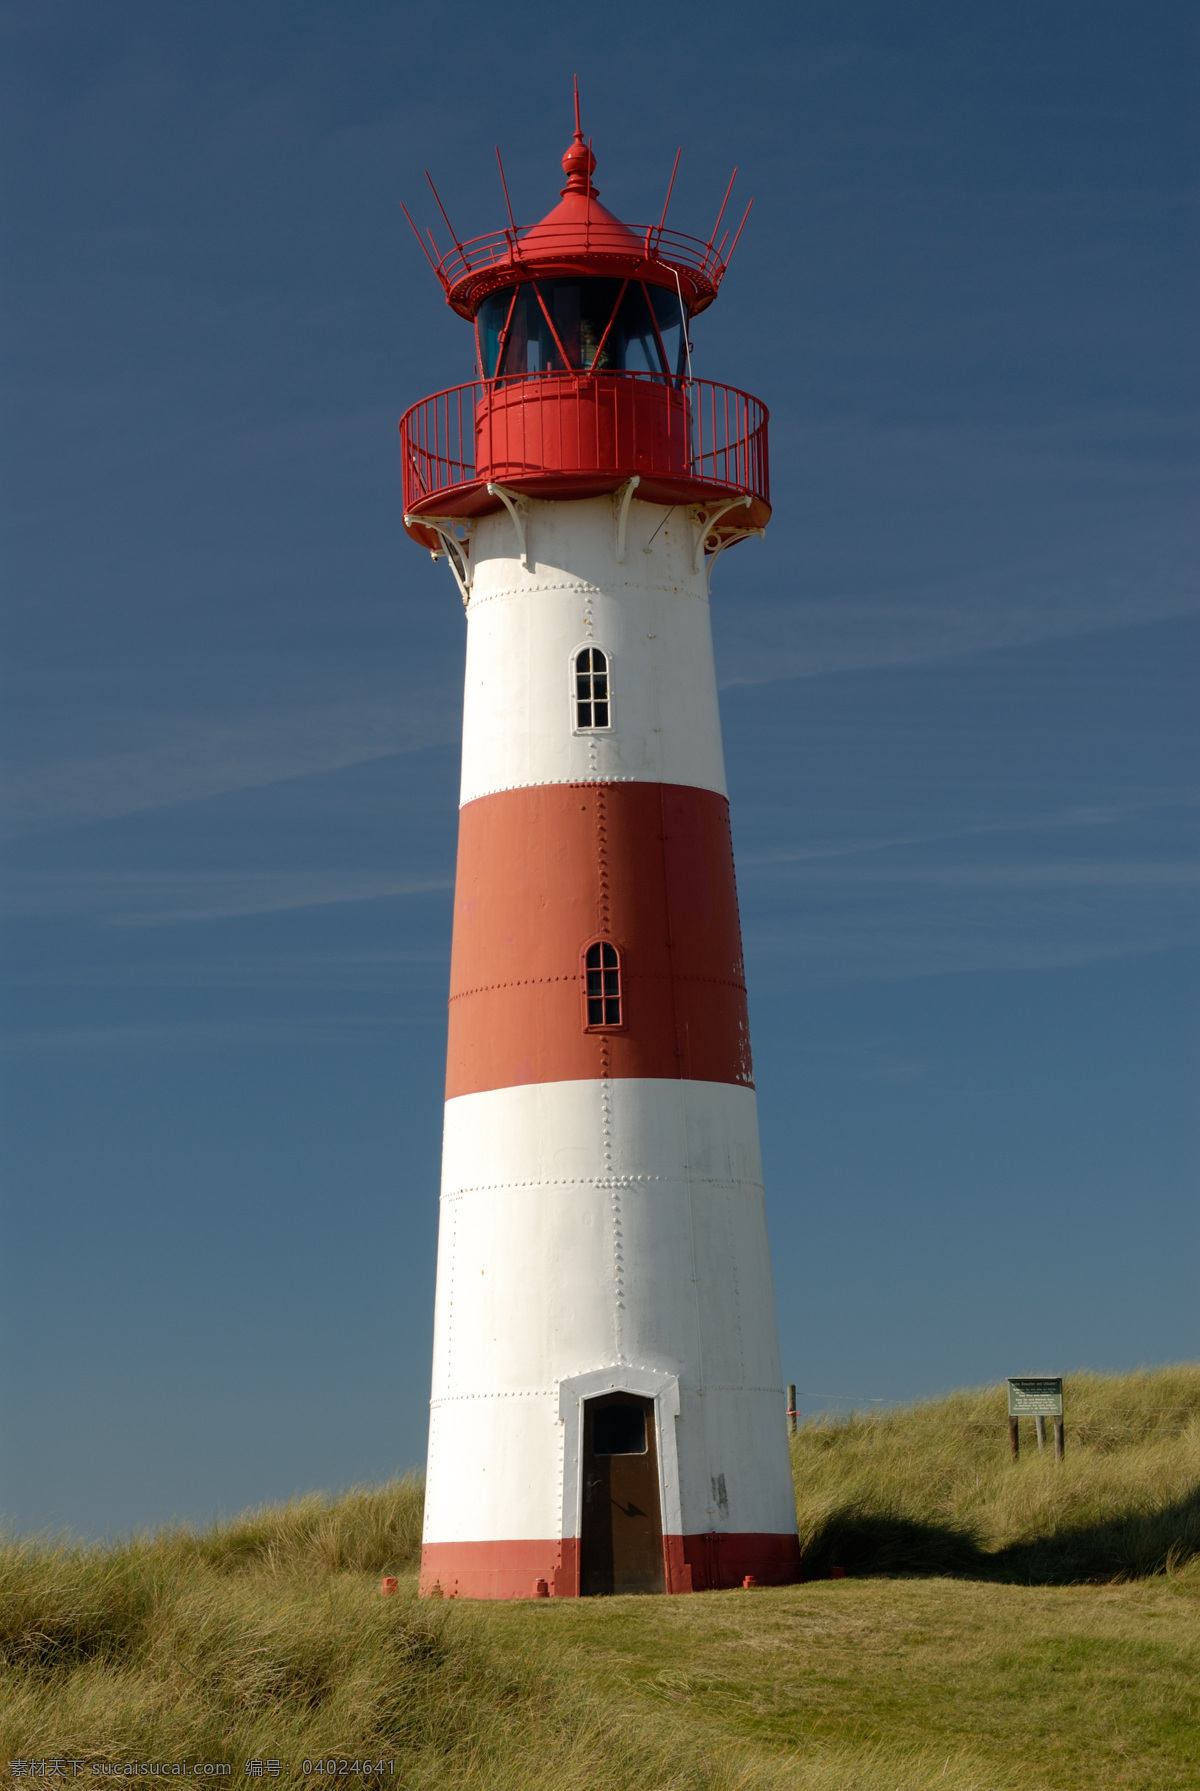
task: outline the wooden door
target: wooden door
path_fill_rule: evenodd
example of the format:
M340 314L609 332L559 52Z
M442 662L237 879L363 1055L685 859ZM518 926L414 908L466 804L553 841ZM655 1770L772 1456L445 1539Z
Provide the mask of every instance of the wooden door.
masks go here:
M665 1581L654 1400L615 1392L584 1402L584 1445L580 1595L665 1592Z

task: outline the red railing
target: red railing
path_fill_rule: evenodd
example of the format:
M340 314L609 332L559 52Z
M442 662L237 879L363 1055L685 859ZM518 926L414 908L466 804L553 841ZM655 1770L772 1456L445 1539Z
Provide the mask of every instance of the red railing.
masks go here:
M593 223L586 220L582 232L577 221L497 230L457 245L443 254L439 252L432 266L447 293L468 277L500 268L522 267L528 254L532 267L545 260L560 240L565 254L578 254L581 242L587 254L609 254L629 257L631 238L635 239L643 257L671 269L685 270L716 293L733 252L729 230L718 245L658 226L615 226L599 218Z
M406 512L432 508L429 500L467 494L490 481L513 481L565 495L599 481L638 474L652 499L661 490L671 501L740 492L769 505L767 409L760 401L741 390L705 380L671 381L653 373L541 374L469 383L428 397L406 411L400 425Z

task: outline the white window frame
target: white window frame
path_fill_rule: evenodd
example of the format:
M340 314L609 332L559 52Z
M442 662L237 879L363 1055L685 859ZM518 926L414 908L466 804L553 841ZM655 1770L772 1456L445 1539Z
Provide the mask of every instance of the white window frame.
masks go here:
M613 665L613 654L596 639L588 639L580 642L572 649L568 664L569 696L573 735L581 737L612 735L615 728L615 714L612 671ZM607 670L609 719L606 725L593 724L586 726L580 726L577 719L576 664L579 653L589 649L602 651L605 657Z

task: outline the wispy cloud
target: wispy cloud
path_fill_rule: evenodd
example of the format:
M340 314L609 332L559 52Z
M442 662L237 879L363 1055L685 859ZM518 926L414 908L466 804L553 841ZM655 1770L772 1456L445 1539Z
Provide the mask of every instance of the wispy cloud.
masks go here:
M737 638L722 643L718 661L721 689L854 672L904 668L1076 636L1116 630L1200 613L1200 599L1191 590L1139 587L1117 592L1090 591L1079 596L1038 586L1015 593L997 590L991 578L915 593L901 591L766 603L738 602Z
M458 705L449 695L434 690L411 700L354 699L281 705L223 717L146 721L144 742L129 750L40 762L8 773L0 802L0 830L10 836L121 816L326 772L455 741L459 727Z
M9 986L103 989L303 990L377 993L401 987L430 986L443 995L449 972L448 954L441 938L420 949L306 951L224 956L206 952L202 957L146 958L141 952L118 963L61 965L24 972L16 971L8 978Z
M746 950L751 1004L774 993L808 985L885 982L944 975L1061 969L1146 956L1192 943L1194 927L1179 921L1142 926L1133 937L1126 926L1103 923L1112 917L1089 915L1087 927L1079 925L1080 917L1003 913L963 915L949 910L918 914L804 914L790 924L752 924L746 934Z
M1062 860L1046 862L1035 861L965 865L927 864L901 865L826 864L793 862L788 871L798 885L889 885L958 888L1094 888L1191 886L1200 883L1200 865L1176 862L1086 861Z
M65 917L90 916L111 926L142 927L209 921L298 909L425 895L452 888L451 877L355 870L291 870L206 872L74 871L34 871L15 874L5 883L5 905L10 916Z
M202 1019L117 1025L102 1022L54 1028L11 1029L0 1033L0 1054L10 1057L54 1055L67 1051L189 1051L207 1046L224 1049L231 1045L312 1046L335 1035L351 1036L365 1032L385 1033L404 1028L428 1028L442 1025L442 1014L434 1010L406 1005L384 1016L363 1012L343 1014L302 1015L286 1019L240 1015L218 1020Z
M1141 824L1169 811L1196 807L1196 797L1186 793L1114 804L1082 804L1041 815L1020 815L945 829L805 843L743 854L739 860L748 961L776 980L873 980L961 971L1052 968L1160 950L1186 943L1194 937L1200 866L1180 849L1175 827L1165 840L1157 826L1149 837ZM1108 851L1085 850L1098 843L1097 830Z
M793 490L784 494L768 550L779 569L770 600L738 596L736 629L720 640L719 671L723 687L922 664L1196 614L1200 609L1191 493L1185 484L1190 448L1181 421L1168 451L1161 417L1088 412L1040 426L1007 426L994 418L975 425L887 426L867 417L804 427L791 446ZM727 560L714 576L717 609L735 573Z
M1169 812L1200 808L1200 794L1181 791L1117 803L1076 804L1039 813L1024 813L946 828L841 840L825 840L797 846L787 846L738 852L739 871L749 873L766 868L834 861L931 846L964 845L991 838L1052 833L1067 835L1077 830L1116 828Z

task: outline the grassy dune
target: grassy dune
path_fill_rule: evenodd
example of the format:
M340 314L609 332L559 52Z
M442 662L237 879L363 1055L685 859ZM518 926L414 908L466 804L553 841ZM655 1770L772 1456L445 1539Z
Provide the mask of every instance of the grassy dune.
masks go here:
M1139 1577L1160 1572L1200 1555L1200 1368L1188 1366L1120 1377L1076 1374L1065 1383L1067 1450L1062 1466L1055 1466L1050 1448L1038 1455L1032 1420L1023 1421L1020 1462L1008 1460L1004 1393L994 1388L972 1390L877 1417L803 1426L792 1447L801 1539L809 1570L818 1575L837 1563L853 1573L937 1573L1046 1584Z
M417 1480L252 1513L199 1534L181 1529L105 1548L11 1542L0 1552L0 1736L10 1758L92 1763L227 1761L242 1784L246 1759L280 1759L284 1780L302 1780L304 1759L394 1760L374 1782L496 1791L1027 1791L1123 1786L1159 1791L1200 1785L1200 1367L1125 1377L1074 1376L1067 1384L1068 1455L1061 1467L1034 1450L1031 1423L1019 1464L1008 1461L1003 1396L993 1387L863 1420L803 1425L793 1449L808 1582L793 1588L664 1599L623 1598L488 1605L414 1599L422 1495ZM386 1571L401 1578L399 1596L380 1599L377 1580ZM822 1578L836 1564L852 1577Z

